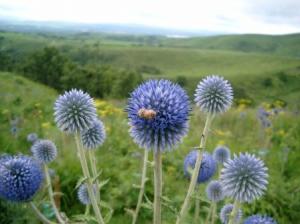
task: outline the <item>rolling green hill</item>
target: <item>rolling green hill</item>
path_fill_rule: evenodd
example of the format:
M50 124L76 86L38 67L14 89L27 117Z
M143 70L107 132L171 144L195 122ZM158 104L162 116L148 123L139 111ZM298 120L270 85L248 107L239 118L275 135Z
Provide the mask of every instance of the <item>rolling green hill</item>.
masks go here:
M254 52L259 53L274 54L283 56L287 56L300 57L300 34L280 35L275 36L269 35L257 35L247 34L245 35L228 35L208 37L200 37L184 39L180 39L166 40L165 43L167 46L178 47L183 47L205 49L230 50L245 52Z
M235 35L182 39L176 39L154 36L113 35L89 33L73 34L27 33L0 32L0 49L11 54L16 67L22 66L23 61L31 54L42 49L47 46L57 47L61 53L79 65L100 65L107 64L117 68L136 70L143 74L144 78L166 78L177 80L179 76L185 78L185 86L192 95L198 81L203 77L209 74L218 74L224 76L233 83L238 98L249 98L255 101L281 99L290 102L295 101L299 95L300 77L300 60L297 56L300 39L300 34L278 36L256 35Z

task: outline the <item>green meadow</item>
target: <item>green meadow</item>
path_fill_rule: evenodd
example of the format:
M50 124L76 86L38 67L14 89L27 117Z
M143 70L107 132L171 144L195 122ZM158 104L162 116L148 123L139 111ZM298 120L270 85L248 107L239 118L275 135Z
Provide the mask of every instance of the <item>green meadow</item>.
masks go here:
M77 158L74 138L59 131L55 124L53 114L53 105L56 98L67 88L85 88L95 99L98 114L105 124L107 135L105 143L96 152L98 170L102 171L100 177L102 183L101 198L104 202L103 212L112 224L131 223L130 210L134 209L137 201L139 190L136 186L140 183L141 171L144 150L139 148L130 138L127 115L124 111L129 92L143 80L154 78L167 78L179 83L187 90L193 102L193 92L198 82L205 76L211 74L218 74L227 78L233 85L235 99L233 108L224 114L215 118L207 142L207 151L211 153L218 144L225 144L230 148L232 153L251 152L262 158L268 167L269 175L269 183L267 192L261 199L249 204L243 204L244 217L256 213L267 214L275 218L279 224L297 223L300 219L300 171L299 167L300 153L300 78L299 35L269 37L265 36L228 36L181 39L174 39L158 36L149 37L143 36L96 34L15 33L2 31L0 35L0 89L0 140L1 152L15 154L19 153L30 154L31 144L26 140L27 134L35 132L39 137L54 141L58 149L58 159L49 165L55 171L54 182L54 189L63 193L56 196L61 209L68 217L82 223L82 216L85 212L85 207L78 202L75 186L81 177L81 168ZM188 152L194 147L199 146L201 134L206 117L193 104L189 133L175 151L163 153L163 208L162 215L163 223L170 224L175 222L178 211L185 196L189 182L183 175L183 161ZM58 56L48 58L43 64L31 63L36 58L31 55L42 52L45 47L54 47L68 62L62 71L63 82L59 76L56 81L63 84L55 87L52 81L42 79L38 76L31 76L27 69L29 63L31 71L50 71L53 67L44 67ZM14 204L0 200L0 224L40 223L26 204ZM153 176L150 152L144 201L139 216L138 223L152 223ZM199 193L195 196L188 216L185 223L194 223L194 205L196 198L200 198L200 224L204 221L210 205L204 193L205 184L199 186ZM142 78L133 86L126 90L127 82L118 82L116 77L111 80L106 77L120 71L132 71ZM93 82L102 84L102 80L113 85L115 89L122 88L127 91L116 98L115 92L107 92L103 95L91 87ZM270 118L272 126L264 129L257 118L257 111L260 106L271 112L275 109L279 109L280 113L273 113ZM46 216L55 220L48 203L44 186L35 198L36 202L46 199L38 206ZM111 72L104 72L96 66L109 66ZM224 202L217 205L219 212ZM82 75L77 77L75 71L80 71ZM213 179L219 178L217 173ZM69 68L76 65L76 69ZM12 130L13 125L17 130Z

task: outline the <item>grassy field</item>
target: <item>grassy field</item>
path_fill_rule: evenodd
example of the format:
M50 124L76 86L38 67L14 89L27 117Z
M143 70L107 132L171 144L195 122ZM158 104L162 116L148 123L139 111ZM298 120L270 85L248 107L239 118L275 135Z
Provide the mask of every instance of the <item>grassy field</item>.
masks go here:
M245 204L243 208L244 216L256 213L270 214L280 223L297 223L300 218L299 214L300 206L300 193L299 189L300 179L299 161L300 157L299 147L300 131L299 109L290 104L279 114L271 117L272 127L267 129L263 129L256 117L257 107L248 107L245 102L237 102L234 108L214 120L212 129L208 140L207 151L211 152L217 144L226 144L234 153L247 151L254 153L263 158L268 167L270 176L268 190L262 199L251 204ZM84 213L85 208L77 202L75 187L81 175L81 171L76 156L74 142L71 136L63 135L55 126L53 116L53 104L58 94L57 92L45 86L30 81L13 73L0 73L0 138L1 152L8 153L30 153L30 145L26 140L27 133L36 132L42 138L52 139L57 145L59 152L58 159L50 165L55 171L60 180L60 187L63 194L61 198L61 209L66 212L68 216ZM105 144L97 151L98 168L102 170L101 181L109 180L101 192L103 200L113 209L113 216L109 223L117 224L131 223L131 218L124 209L133 209L137 200L138 190L132 185L139 184L140 173L143 151L134 144L128 133L128 124L124 111L125 101L96 100L97 110L106 127L107 137ZM163 193L164 197L163 218L163 223L174 223L176 212L180 207L189 182L183 176L183 159L192 148L198 145L204 122L204 116L194 106L191 118L189 134L175 151L163 154L163 174L164 182ZM37 219L25 205L8 204L0 200L0 219L2 224L15 223L37 223ZM144 204L138 223L151 223L152 212L149 208L149 204ZM146 195L151 201L153 196L152 170L150 165L147 173L149 180L146 186ZM201 219L203 220L209 205L205 196L201 194ZM194 210L193 206L185 223L192 223ZM270 101L266 100L258 102L270 110ZM11 133L12 122L17 124L17 132ZM295 91L291 100L299 99L299 91ZM35 200L43 198L44 194L42 190ZM228 76L229 80L234 82L236 77ZM109 209L104 208L104 213L108 215ZM288 86L289 90L293 88L292 82ZM198 51L194 51L190 54L197 54ZM277 88L277 92L285 91ZM201 185L202 193L205 186ZM218 207L219 212L222 203ZM46 205L42 203L41 208ZM167 55L172 55L168 51Z

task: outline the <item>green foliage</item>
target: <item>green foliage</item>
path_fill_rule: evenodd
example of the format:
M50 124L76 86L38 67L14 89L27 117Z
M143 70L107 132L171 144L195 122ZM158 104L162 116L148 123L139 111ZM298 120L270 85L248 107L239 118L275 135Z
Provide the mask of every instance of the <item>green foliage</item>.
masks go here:
M121 98L128 97L130 92L139 84L142 82L142 76L135 72L126 71L122 71L116 74L115 80L112 86L112 97L119 98Z
M64 69L66 62L67 64L67 59L60 54L58 50L54 47L45 47L44 49L35 53L28 57L28 58L24 64L23 71L27 77L29 77L34 80L48 85L57 89L61 88L59 80L64 74Z

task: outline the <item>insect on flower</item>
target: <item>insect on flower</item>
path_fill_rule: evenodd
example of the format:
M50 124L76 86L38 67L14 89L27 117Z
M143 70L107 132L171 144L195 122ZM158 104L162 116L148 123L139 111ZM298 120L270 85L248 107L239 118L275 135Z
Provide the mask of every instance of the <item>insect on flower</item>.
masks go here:
M147 109L143 108L138 111L138 116L145 119L150 120L154 118L155 118L156 114L157 113L153 110L151 109Z

